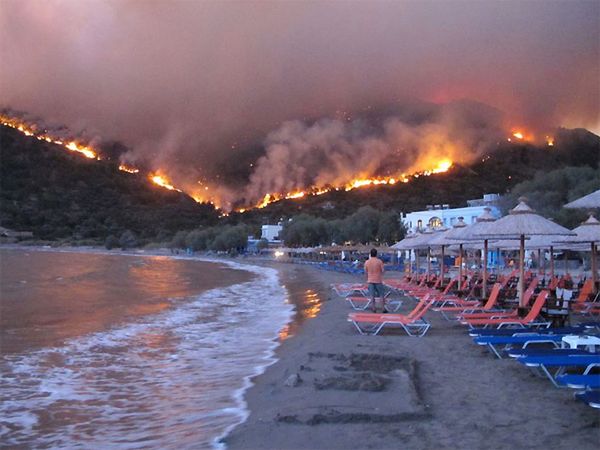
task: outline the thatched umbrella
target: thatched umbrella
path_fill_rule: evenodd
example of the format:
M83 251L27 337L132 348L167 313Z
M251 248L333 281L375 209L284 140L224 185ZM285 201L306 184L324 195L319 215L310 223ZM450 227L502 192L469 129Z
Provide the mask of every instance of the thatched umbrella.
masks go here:
M409 251L408 261L409 273L411 273L412 269L411 258L412 250L414 247L413 242L415 242L415 239L419 237L421 233L413 232L415 233L410 233L406 235L404 239L391 246L391 248L398 250Z
M457 242L460 241L461 253L461 262L462 260L462 247L464 242L476 240L479 241L483 240L483 273L482 298L487 297L487 276L488 254L488 238L483 239L475 234L484 227L484 225L495 221L496 219L491 213L491 209L487 206L481 215L477 217L476 222L469 226L460 228L448 238Z
M564 205L564 208L575 209L591 209L600 208L600 190L591 193Z
M594 293L595 292L597 279L596 256L596 246L600 241L600 223L591 213L589 218L578 227L573 230L576 236L567 238L562 241L562 243L570 244L583 243L587 243L591 245L591 267Z
M525 241L525 250L535 250L548 249L550 253L550 277L554 278L554 250L568 250L583 251L587 250L583 246L579 246L575 244L563 243L557 243L557 240L566 239L561 235L535 235ZM503 250L519 250L519 244L513 240L501 240L494 243L495 246Z
M444 271L444 265L445 247L457 243L458 241L452 239L457 235L467 228L469 226L464 221L464 217L458 217L457 221L452 228L442 234L440 234L431 239L429 243L430 247L441 247L441 255L442 261L441 268L442 278ZM463 251L462 241L460 242L459 251L460 264L459 267L459 279L462 283L462 273Z
M482 238L515 239L519 239L520 243L520 252L519 256L520 264L519 291L519 303L521 307L525 306L523 301L524 287L524 266L525 238L537 235L550 235L573 236L573 232L537 214L525 203L525 199L520 198L518 205L510 211L510 214L501 218L494 222L490 222L482 226L475 234Z

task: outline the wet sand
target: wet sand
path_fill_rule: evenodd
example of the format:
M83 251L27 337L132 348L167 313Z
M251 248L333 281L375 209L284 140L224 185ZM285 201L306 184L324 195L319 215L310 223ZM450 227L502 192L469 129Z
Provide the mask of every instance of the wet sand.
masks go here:
M303 311L316 307L307 300L319 298L318 316L304 314L292 337L284 340L277 351L278 361L254 380L254 385L245 395L251 413L247 421L235 429L224 441L229 449L343 449L348 448L407 449L519 449L523 448L566 449L596 449L600 440L600 413L574 400L572 390L554 388L548 380L540 378L515 361L498 359L474 344L463 327L445 321L437 312L427 312L432 327L424 338L410 338L400 331L387 333L382 336L361 336L346 320L350 307L329 289L330 283L357 281L357 277L288 264L278 264L282 279L290 291L291 299ZM307 297L307 290L316 295Z
M224 265L159 256L124 255L119 253L108 255L92 251L55 252L21 248L13 249L1 248L0 267L3 283L0 293L0 354L19 353L37 348L57 346L67 339L102 330L128 321L137 316L158 313L170 307L175 302L190 296L196 296L207 290L249 281L254 275L248 272L232 269ZM35 257L29 257L35 251Z

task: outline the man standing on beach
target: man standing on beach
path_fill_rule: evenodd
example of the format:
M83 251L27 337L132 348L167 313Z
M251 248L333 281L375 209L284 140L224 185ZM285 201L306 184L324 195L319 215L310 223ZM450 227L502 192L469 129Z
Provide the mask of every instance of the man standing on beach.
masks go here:
M369 259L365 262L364 269L367 276L367 281L372 304L372 308L373 312L377 312L378 308L378 303L380 303L382 312L386 312L384 302L384 289L383 280L384 264L377 256L377 249L371 249Z

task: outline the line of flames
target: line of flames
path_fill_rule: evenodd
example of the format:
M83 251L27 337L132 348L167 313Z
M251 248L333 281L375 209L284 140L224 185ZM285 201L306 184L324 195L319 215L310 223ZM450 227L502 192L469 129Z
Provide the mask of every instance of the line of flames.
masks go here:
M333 187L315 187L302 191L298 190L283 194L274 193L266 194L260 202L253 206L248 208L241 208L235 211L242 213L250 209L261 209L277 201L302 198L308 196L318 196L333 191L349 191L370 186L383 185L393 185L399 183L408 183L411 179L446 172L452 167L453 163L450 159L442 159L434 168L417 172L410 174L402 174L398 176L392 177L358 178L351 181L341 186Z
M349 191L370 186L385 185L394 185L398 183L407 183L416 178L446 172L452 167L453 163L450 159L442 159L434 168L409 174L402 174L392 177L357 178L341 185L322 187L312 187L305 190L297 190L286 193L267 193L261 201L252 206L237 209L236 212L242 213L252 209L261 209L271 204L282 200L303 198L309 196L318 196L334 191ZM0 114L0 124L16 129L26 135L40 140L59 145L70 151L75 152L91 159L102 159L96 151L88 145L84 145L79 142L72 140L66 142L49 134L47 130L40 131L34 126L10 117ZM185 192L176 187L162 171L158 171L146 174L150 182L169 190L180 192ZM126 164L120 164L119 170L133 174L138 174L140 169ZM525 141L533 139L521 131L515 130L512 134L512 138ZM205 195L191 193L190 196L198 203L207 202ZM554 146L554 139L546 135L546 142L548 146ZM217 209L222 209L212 201L208 200ZM208 186L203 189L208 190Z
M10 117L0 114L0 123L8 127L18 130L27 136L32 137L38 140L56 144L64 147L68 150L82 155L87 158L100 160L101 158L96 151L95 151L90 147L74 140L68 141L66 142L59 138L54 137L48 134L47 130L39 131L33 126Z

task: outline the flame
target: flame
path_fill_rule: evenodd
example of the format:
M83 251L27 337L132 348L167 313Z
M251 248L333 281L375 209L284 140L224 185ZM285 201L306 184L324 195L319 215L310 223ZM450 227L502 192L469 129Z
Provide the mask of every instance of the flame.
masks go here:
M42 141L59 145L65 147L67 150L78 153L90 159L100 159L96 151L92 148L88 146L82 145L75 141L71 141L65 144L63 141L58 138L52 137L45 132L39 132L35 126L11 117L0 114L0 124L18 130L26 136L35 138Z
M546 136L546 142L547 146L551 146L550 147L554 146L554 138L550 136Z
M173 191L183 192L172 185L170 180L164 175L162 175L159 173L152 173L148 175L148 177L153 183L169 190L175 190Z
M83 146L74 141L72 141L65 145L67 149L71 151L80 153L86 157L92 159L97 159L98 155L90 148L86 146Z
M136 168L128 166L124 164L122 164L119 166L119 170L130 173L134 174L139 173L140 170Z
M524 136L522 132L517 131L512 134L512 136L520 140L523 140L524 138Z
M422 176L428 176L441 173L446 172L452 167L453 163L450 159L442 159L433 168L408 175L403 173L394 177L376 177L372 178L362 177L354 179L343 185L330 187L313 187L303 191L298 190L283 194L281 193L267 193L260 202L253 206L237 209L236 212L242 213L251 209L256 208L261 209L275 202L286 199L295 199L302 198L306 196L313 196L322 195L329 192L342 189L345 191L349 191L370 186L385 185L393 185L399 182L407 183L412 179Z

